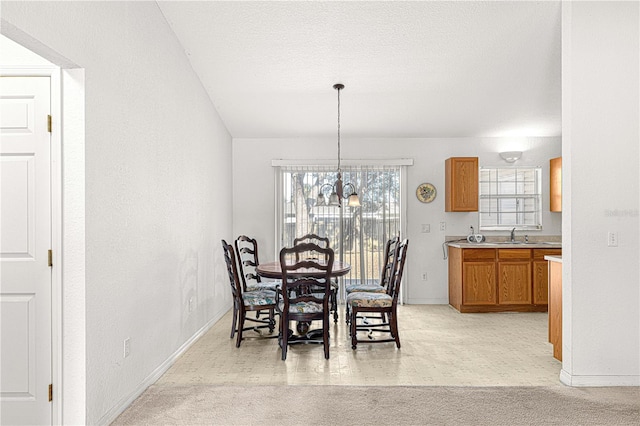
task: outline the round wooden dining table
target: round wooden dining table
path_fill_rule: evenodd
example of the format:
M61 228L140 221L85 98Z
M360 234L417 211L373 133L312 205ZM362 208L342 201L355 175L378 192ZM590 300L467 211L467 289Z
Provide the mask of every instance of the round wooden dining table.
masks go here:
M282 273L281 266L279 261L275 261L273 262L262 263L257 266L256 271L258 275L267 278L278 279L282 278ZM289 271L288 274L294 277L319 277L324 275L324 271L312 268L302 268L295 271ZM350 263L339 261L334 261L331 273L331 277L338 277L346 275L350 271L351 267Z
M296 328L299 336L293 336L290 329L289 343L299 342L306 343L322 343L318 340L318 336L323 330L309 330L310 323L306 322L299 322ZM282 279L282 269L279 261L258 264L256 271L258 275L265 278L278 279ZM301 268L297 270L288 272L289 275L295 278L304 277L322 277L325 273L325 271L313 268ZM350 271L351 267L350 263L339 261L334 261L331 272L331 277L338 277L346 275Z

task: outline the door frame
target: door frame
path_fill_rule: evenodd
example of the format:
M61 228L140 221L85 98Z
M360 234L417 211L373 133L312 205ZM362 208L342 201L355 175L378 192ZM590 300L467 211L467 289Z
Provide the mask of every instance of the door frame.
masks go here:
M52 260L51 277L51 381L53 387L53 393L51 419L53 424L62 424L62 379L62 286L62 251L62 189L61 110L61 82L60 69L56 67L31 67L27 68L3 66L0 70L0 76L45 77L50 77L50 108L52 120L52 126L50 138L50 159L51 231L51 248L53 256Z

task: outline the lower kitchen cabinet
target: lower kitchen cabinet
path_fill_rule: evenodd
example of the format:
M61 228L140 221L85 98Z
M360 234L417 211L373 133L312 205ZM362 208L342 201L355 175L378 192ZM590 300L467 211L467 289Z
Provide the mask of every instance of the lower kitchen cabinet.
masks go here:
M548 277L548 261L544 259L544 256L561 256L561 249L535 249L533 257L533 304L548 304L548 297L549 286Z
M545 255L560 255L562 249L515 248L467 248L449 247L449 303L460 312L500 312L505 311L542 312L547 310L548 298L547 261L543 259Z
M498 272L499 276L498 285L498 304L503 305L517 304L518 305L531 305L532 298L531 249L497 249L498 261Z

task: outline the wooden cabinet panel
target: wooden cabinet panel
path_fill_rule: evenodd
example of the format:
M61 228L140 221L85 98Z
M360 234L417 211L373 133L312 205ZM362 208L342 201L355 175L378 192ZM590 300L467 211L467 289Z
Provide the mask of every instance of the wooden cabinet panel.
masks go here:
M544 260L533 260L533 304L548 304L548 262Z
M561 249L533 249L533 269L532 273L533 277L533 304L542 305L548 304L548 262L544 260L544 256L549 255L561 255Z
M483 305L496 303L496 285L495 262L464 262L463 267L462 288L463 304L468 305Z
M521 261L519 262L498 262L499 279L498 286L498 304L531 304L532 297L531 294L531 261Z
M531 257L531 253L532 253L531 249L523 249L518 248L514 249L498 249L498 260L529 260Z
M449 304L461 312L479 312L532 311L543 312L547 310L548 297L548 280L546 255L561 255L561 249L499 248L467 248L449 247Z
M463 251L463 261L495 261L496 252L495 249L479 248L480 249L470 248L465 248Z
M448 253L449 261L448 265L449 291L449 303L458 310L461 310L462 298L462 249L454 247L448 247Z
M549 262L549 313L548 317L549 327L549 340L553 347L553 356L562 362L562 263L558 262Z
M550 159L550 211L555 212L562 212L562 157Z
M445 160L445 211L450 212L461 212L478 211L478 157L453 157Z

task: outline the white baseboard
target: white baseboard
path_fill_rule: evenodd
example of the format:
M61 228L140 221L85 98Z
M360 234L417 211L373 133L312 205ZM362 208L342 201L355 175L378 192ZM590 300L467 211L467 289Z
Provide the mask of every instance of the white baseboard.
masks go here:
M450 304L448 298L408 298L403 302L406 304L425 304L442 305L446 305Z
M617 386L640 386L640 376L636 375L622 376L618 376L578 375L572 375L561 369L560 376L560 381L567 386L578 387L596 387Z
M132 404L147 388L158 380L177 360L181 355L185 352L219 320L227 313L228 310L216 315L197 331L180 347L172 354L138 385L134 391L120 400L97 422L97 424L106 426L110 424Z

